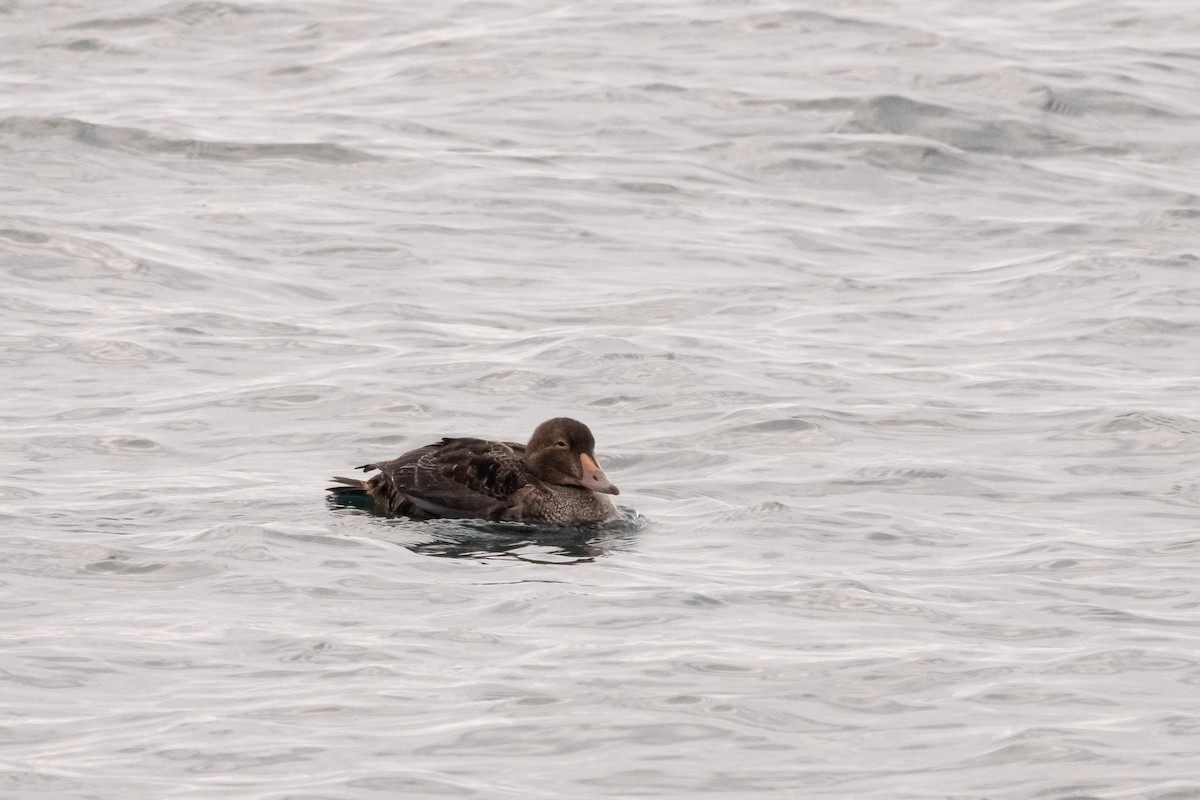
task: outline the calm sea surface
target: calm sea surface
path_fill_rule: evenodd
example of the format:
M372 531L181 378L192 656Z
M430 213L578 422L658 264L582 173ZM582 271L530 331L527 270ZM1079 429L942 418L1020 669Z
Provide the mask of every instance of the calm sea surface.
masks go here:
M662 798L1200 799L1200 7L1188 0L667 1L321 2L0 2L0 795L7 799ZM590 424L608 475L622 488L623 521L600 531L562 531L384 519L326 505L327 477L451 434L525 439L539 421L562 414Z

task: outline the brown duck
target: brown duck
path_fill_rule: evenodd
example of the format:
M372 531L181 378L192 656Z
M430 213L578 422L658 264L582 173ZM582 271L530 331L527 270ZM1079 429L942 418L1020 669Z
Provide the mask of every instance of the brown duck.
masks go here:
M418 518L467 518L559 524L597 523L615 518L615 506L605 495L618 495L620 490L607 479L594 454L594 437L585 424L562 416L540 424L527 444L452 437L411 451L395 459L365 465L357 469L379 472L366 481L340 477L332 478L343 485L329 488L339 499L370 498L377 513Z

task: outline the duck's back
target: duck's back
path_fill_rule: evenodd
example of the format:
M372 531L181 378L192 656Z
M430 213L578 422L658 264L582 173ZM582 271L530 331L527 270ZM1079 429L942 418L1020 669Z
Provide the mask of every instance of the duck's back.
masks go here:
M509 509L534 481L524 458L524 445L471 438L446 438L437 443L418 448L393 460L365 465L364 470L376 469L380 472L366 483L366 489L380 511L391 514L461 518L507 519Z

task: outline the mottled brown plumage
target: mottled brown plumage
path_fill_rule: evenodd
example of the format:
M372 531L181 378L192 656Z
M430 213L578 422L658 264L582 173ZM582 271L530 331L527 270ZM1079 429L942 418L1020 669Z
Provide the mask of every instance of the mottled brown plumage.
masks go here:
M378 470L378 474L365 481L349 478L333 478L343 485L328 489L337 496L369 496L377 513L418 518L474 518L560 524L601 522L615 517L615 506L603 494L619 494L618 488L609 482L595 459L593 435L584 424L569 418L554 418L538 426L528 444L453 437L411 451L393 460L364 465L363 471Z

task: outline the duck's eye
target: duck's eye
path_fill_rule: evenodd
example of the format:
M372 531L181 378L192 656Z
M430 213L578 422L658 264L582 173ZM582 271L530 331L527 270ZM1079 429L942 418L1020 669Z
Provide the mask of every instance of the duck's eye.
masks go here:
M566 448L568 447L568 443L566 441L560 440L556 442L556 446L562 448Z

